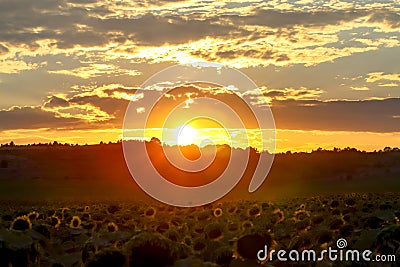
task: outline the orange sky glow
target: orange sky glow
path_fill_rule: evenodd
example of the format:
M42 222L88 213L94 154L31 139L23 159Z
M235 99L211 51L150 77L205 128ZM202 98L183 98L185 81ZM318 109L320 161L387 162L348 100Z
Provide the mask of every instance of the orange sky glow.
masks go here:
M18 144L58 142L76 144L91 144L121 140L125 113L130 102L139 119L146 114L146 101L155 95L165 93L146 123L146 135L141 127L136 127L137 139L150 139L153 135L168 144L177 144L177 130L199 113L204 117L219 116L224 125L200 117L190 123L192 128L181 143L207 144L206 139L218 144L226 143L236 147L250 146L277 152L311 151L320 147L326 149L352 147L368 151L380 150L387 146L400 148L400 61L399 8L396 1L325 1L322 7L312 1L220 1L216 2L192 1L144 1L75 1L43 0L28 1L25 6L11 1L0 2L0 22L8 27L0 28L0 143L4 144L12 141ZM171 66L195 62L213 62L237 69L255 83L263 98L247 88L238 95L219 87L212 91L205 90L206 84L174 88L170 91L171 82L168 77L151 87L142 87L143 83L157 73ZM265 102L272 112L276 129L275 142L262 139L259 129L251 108L266 108ZM237 113L244 125L235 124L230 113ZM223 106L216 108L214 101L223 101L230 109L229 113ZM199 98L208 98L211 102L201 108ZM168 116L175 109L179 114L169 121ZM253 104L250 108L243 103L244 98Z

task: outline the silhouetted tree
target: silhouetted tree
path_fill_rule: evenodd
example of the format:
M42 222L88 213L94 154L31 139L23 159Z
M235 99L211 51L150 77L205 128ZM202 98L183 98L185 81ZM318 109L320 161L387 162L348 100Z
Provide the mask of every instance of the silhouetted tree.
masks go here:
M150 142L155 143L161 145L161 141L157 138L156 137L152 137L150 141Z

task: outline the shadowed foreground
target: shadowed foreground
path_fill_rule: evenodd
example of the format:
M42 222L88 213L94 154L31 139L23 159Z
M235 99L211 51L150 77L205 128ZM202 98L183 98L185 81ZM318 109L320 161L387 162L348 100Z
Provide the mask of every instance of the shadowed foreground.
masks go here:
M177 208L160 204L152 205L134 202L62 202L58 203L34 202L17 203L13 202L2 202L0 226L0 266L44 266L141 266L258 266L257 252L266 245L271 249L297 250L314 249L317 253L328 247L336 248L336 241L340 238L345 238L348 243L347 249L370 250L375 254L395 255L398 262L390 262L387 266L397 266L400 255L399 241L400 231L399 219L400 213L400 196L396 194L347 194L318 197L298 198L273 202L255 201L241 201L217 203L195 208ZM273 266L289 266L273 258L270 262ZM350 262L338 262L336 266L359 266ZM323 262L329 263L327 257Z
M278 154L267 179L259 190L251 195L247 191L257 153L251 150L248 168L237 187L220 201L205 206L193 208L178 208L159 203L143 193L133 181L126 167L120 144L70 147L57 146L1 148L0 156L0 266L226 266L258 266L265 263L269 266L288 266L288 262L281 262L274 258L261 263L256 258L258 251L267 245L269 249L295 250L300 251L314 249L317 253L329 247L336 249L336 241L341 238L347 239L347 249L370 250L375 254L396 256L396 262L388 262L385 266L398 266L400 257L400 207L399 180L400 174L399 153L395 151L364 153L351 149L340 151L317 151L312 153ZM366 262L335 262L332 266L366 266ZM300 263L290 262L294 266L316 266L312 262ZM216 159L224 161L224 152ZM321 264L332 264L327 258Z

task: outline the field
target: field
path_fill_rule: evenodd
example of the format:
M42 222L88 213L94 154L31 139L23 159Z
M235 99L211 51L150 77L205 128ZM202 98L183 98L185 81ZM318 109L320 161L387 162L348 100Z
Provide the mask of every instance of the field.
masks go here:
M257 252L266 245L272 249L298 250L311 249L319 251L330 246L334 247L338 238L346 238L349 248L362 250L369 249L377 254L395 255L400 258L399 251L400 226L398 222L400 206L400 198L398 194L350 194L303 198L295 198L288 201L267 202L251 201L224 202L196 208L179 208L158 204L112 202L90 203L74 203L70 202L50 203L46 202L2 203L0 239L0 266L29 266L121 266L257 266ZM275 259L270 262L272 266L286 266Z
M243 179L236 189L219 201L205 206L193 208L178 208L159 203L149 198L133 183L124 165L119 146L114 144L104 146L70 147L9 148L0 150L0 158L4 163L0 178L0 266L213 266L398 266L400 257L400 235L399 152L364 153L355 151L328 152L322 151L309 154L281 154L277 156L269 177L261 189L252 195L246 194L247 179ZM269 250L314 250L318 253L330 247L336 249L336 241L342 238L347 241L346 249L371 250L374 255L395 255L396 261L382 264L345 261L330 261L327 257L319 262L282 262L275 256L259 262L256 255L266 244Z

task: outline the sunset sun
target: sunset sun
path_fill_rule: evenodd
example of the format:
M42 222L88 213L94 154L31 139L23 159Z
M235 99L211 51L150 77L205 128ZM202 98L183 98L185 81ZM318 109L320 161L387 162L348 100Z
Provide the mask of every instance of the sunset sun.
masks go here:
M183 146L193 144L197 137L198 133L198 131L190 125L186 124L187 125L180 126L177 131L177 141L178 145L182 145Z

